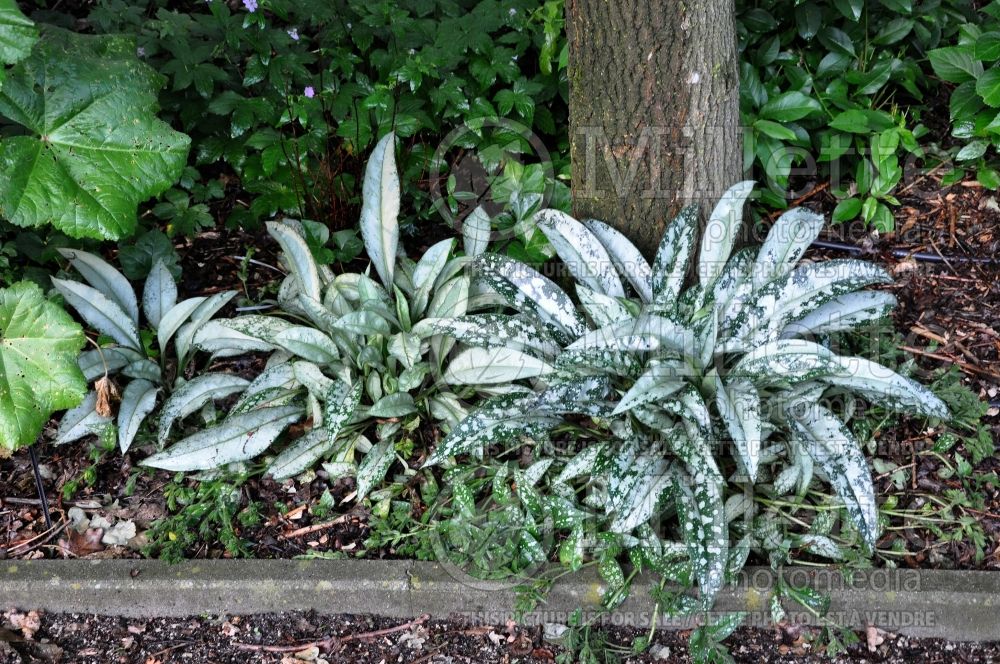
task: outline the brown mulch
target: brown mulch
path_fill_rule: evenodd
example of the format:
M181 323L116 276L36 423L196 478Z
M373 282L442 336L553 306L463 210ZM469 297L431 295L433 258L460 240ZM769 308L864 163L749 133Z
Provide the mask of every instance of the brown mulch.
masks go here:
M167 664L173 662L211 662L215 664L296 664L302 662L368 664L390 663L547 664L564 652L559 642L546 641L542 627L479 624L458 616L445 620L423 617L409 621L366 615L326 615L309 612L247 616L131 619L74 614L14 613L0 614L0 664L55 662L63 664ZM817 629L784 623L771 628L741 627L726 642L736 663L800 662L827 663L983 662L1000 660L1000 643L955 643L937 639L918 639L875 630L857 636L858 642L831 658ZM657 631L649 650L641 656L629 655L634 639L647 633L632 628L612 627L603 632L604 645L626 662L691 662L687 644L688 632Z

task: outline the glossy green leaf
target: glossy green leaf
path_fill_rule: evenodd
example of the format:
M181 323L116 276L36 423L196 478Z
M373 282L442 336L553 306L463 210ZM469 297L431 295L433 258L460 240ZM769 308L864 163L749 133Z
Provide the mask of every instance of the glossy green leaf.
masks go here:
M134 233L138 203L167 189L177 178L186 162L190 140L155 117L160 76L134 58L134 43L131 54L124 53L123 39L85 36L50 28L30 56L14 67L0 90L0 114L23 126L27 133L0 139L0 171L12 176L0 179L0 216L19 226L32 227L50 223L70 236L119 239Z
M77 355L86 343L82 329L58 306L46 300L40 288L32 282L19 282L8 288L0 290L0 446L9 452L34 442L53 412L75 406L84 398L87 386L77 362Z

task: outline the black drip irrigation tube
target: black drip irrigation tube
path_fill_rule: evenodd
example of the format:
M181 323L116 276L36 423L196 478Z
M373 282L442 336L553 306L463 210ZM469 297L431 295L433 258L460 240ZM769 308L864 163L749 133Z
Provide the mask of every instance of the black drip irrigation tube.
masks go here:
M895 258L911 258L919 262L927 262L948 264L953 263L1000 265L1000 260L993 258L988 258L965 256L946 256L921 252L913 252L903 249L893 249L889 251ZM865 254L866 250L855 245L833 241L817 240L812 243L813 247L847 252L856 255Z
M896 258L911 258L919 262L945 263L988 264L1000 264L1000 259L963 256L945 256L937 254L931 254L924 252L912 252L901 249L894 249L889 252ZM856 255L865 254L866 250L855 245L831 241L817 240L812 243L813 247L847 252ZM1000 407L1000 400L993 400L988 402L990 407Z

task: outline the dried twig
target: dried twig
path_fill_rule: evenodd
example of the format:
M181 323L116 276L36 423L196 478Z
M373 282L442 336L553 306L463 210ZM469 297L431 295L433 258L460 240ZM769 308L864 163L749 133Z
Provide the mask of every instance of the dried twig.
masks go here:
M425 614L409 622L394 627L362 633L345 635L341 637L333 636L321 640L288 646L273 646L237 643L233 645L238 649L248 651L276 653L292 653L316 647L323 651L332 651L334 647L350 641L368 640L395 633L406 631L425 622L430 619L429 614Z

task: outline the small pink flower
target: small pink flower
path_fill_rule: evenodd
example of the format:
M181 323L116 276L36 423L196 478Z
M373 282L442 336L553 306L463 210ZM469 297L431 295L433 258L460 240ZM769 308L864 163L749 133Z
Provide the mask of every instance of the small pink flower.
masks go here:
M315 91L313 87L311 86L306 86L304 90L304 93L305 97L309 98L313 98L315 95Z

